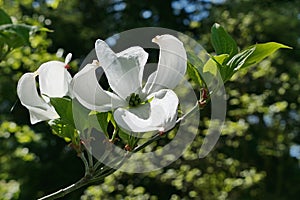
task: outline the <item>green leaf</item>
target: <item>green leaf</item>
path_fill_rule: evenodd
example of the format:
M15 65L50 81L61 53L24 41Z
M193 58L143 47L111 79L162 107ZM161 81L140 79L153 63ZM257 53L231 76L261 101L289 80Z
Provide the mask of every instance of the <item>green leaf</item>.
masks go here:
M203 68L204 64L201 58L200 58L192 52L187 52L188 63L187 64L187 73L190 78L198 85L201 87L204 85L204 81L202 76L203 72Z
M226 65L230 67L229 68L233 70L233 71L237 71L238 70L244 66L247 60L255 51L256 47L254 46L252 47L247 49L237 54L231 59L230 59Z
M118 134L121 139L124 143L129 143L130 137L130 135L126 133L126 132L121 129L118 129Z
M70 138L72 141L72 143L77 143L79 135L78 136L78 131L81 132L89 128L94 128L101 131L97 118L96 114L91 114L90 115L91 111L82 106L76 99L72 100L68 98L50 98L50 102L54 107L57 113L59 114L60 118L54 121L51 125L54 132L59 136L65 138Z
M36 31L38 27L21 24L3 24L5 25L0 25L0 41L7 44L9 47L13 48L17 48L25 45L29 45L30 43L29 41L30 33Z
M73 126L70 125L65 123L62 119L56 119L52 121L50 125L51 125L52 130L54 134L64 139L65 139L66 142L72 141L72 143L77 144L79 141L79 136L76 130Z
M201 71L200 69L204 66L204 64L203 60L207 60L208 56L207 53L202 54L198 55L194 54L196 53L188 49L187 50L187 58L190 63L196 66L197 69Z
M258 63L267 57L271 55L279 49L282 48L286 48L291 49L291 47L279 43L273 42L267 42L269 43L257 44L252 46L247 49L255 48L255 50L247 59L245 63L241 66L242 68L250 66Z
M129 145L129 147L134 148L139 140L139 138L133 136L129 133L128 133L125 131L121 129L119 129L118 132L118 134L121 139L125 144Z
M133 149L135 147L139 140L139 138L137 138L131 135L129 135L128 145L132 148L130 149Z
M36 27L36 31L47 32L54 32L54 31L45 27Z
M116 130L117 126L117 125L113 117L113 114L110 112L108 112L108 116L107 119L109 123L110 121Z
M203 70L204 73L208 73L214 76L218 75L217 74L218 69L217 64L211 57L205 64Z
M102 113L97 113L96 115L100 126L102 130L106 136L108 139L109 137L109 135L107 130L108 126L110 120L108 116L109 114L108 112L104 112Z
M208 64L213 65L215 65L218 69L223 81L227 79L225 78L230 74L232 73L232 69L225 64L227 62L224 62L228 59L229 55L227 54L220 54L222 55L212 56L211 58L215 63L216 64L210 63ZM210 68L212 68L213 67L208 65L206 70L207 70ZM211 70L213 69L210 69L210 71Z
M54 0L50 1L46 1L48 6L49 6L53 9L57 9L57 8L59 5L61 1L62 0Z
M211 58L205 63L205 64L203 68L203 77L207 88L211 88L209 89L216 88L218 85L219 84L215 81L218 81L218 67L216 62Z
M35 26L32 26L24 24L13 24L13 23L10 17L4 10L0 9L0 62L14 49L27 45L30 45L30 35L34 32L41 31L45 31L52 32L49 29L42 27L39 28Z
M9 15L2 9L0 9L0 25L5 24L12 24L12 21Z
M76 127L76 129L82 132L87 129L92 128L102 131L102 130L100 126L96 115L99 113L95 111L90 111L90 110L84 107L79 103L77 99L73 99L72 102L73 115L74 123Z
M62 121L74 127L75 128L73 117L73 115L72 100L67 98L50 98L50 102L54 107L56 111L59 115Z
M188 75L197 85L201 87L203 86L203 82L200 74L197 68L189 62L187 64L187 71Z
M224 54L228 54L230 58L238 52L238 48L236 43L234 39L230 36L222 26L216 23L212 26L211 31L211 38L212 44L214 48L217 55Z

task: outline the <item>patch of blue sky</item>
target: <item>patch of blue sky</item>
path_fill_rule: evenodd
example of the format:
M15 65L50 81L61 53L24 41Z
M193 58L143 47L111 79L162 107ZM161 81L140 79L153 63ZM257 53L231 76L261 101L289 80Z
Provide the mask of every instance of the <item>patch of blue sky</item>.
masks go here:
M150 10L144 10L144 12L143 10L141 14L144 19L147 19L151 17L152 15L152 11Z
M258 116L254 115L250 115L247 117L247 121L251 124L258 124L260 120Z
M300 145L295 145L297 144L293 145L290 147L290 151L289 152L291 157L296 157L294 158L300 159Z
M116 4L113 6L113 9L116 11L121 11L125 9L126 7L126 3L125 2L121 2Z

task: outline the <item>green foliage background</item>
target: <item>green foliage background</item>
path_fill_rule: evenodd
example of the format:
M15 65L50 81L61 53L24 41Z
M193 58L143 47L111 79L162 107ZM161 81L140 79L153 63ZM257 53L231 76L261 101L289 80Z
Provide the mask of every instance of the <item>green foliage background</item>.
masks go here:
M68 52L72 52L75 59L71 64L73 73L77 72L76 65L88 54L97 38L107 38L113 34L133 28L148 26L155 26L169 28L188 34L195 38L210 52L212 48L210 41L210 28L216 22L220 23L233 37L241 49L251 44L274 41L291 46L294 50L283 50L253 67L236 73L232 79L225 84L228 95L228 106L227 119L222 135L213 151L204 159L198 159L197 154L207 128L209 116L209 105L201 114L201 131L193 144L180 159L171 165L158 171L142 174L129 174L118 172L106 178L103 184L90 186L68 195L63 199L202 199L206 200L239 199L271 199L276 200L297 199L300 186L300 154L290 154L291 146L300 145L299 123L300 119L299 97L300 83L299 44L300 32L300 2L296 0L226 0L163 0L140 1L120 0L92 0L88 1L74 0L0 0L0 7L10 15L15 23L23 23L47 28L55 32L37 32L30 39L30 45L13 50L0 65L0 199L35 199L74 182L84 174L83 167L75 152L60 138L52 134L46 123L30 126L28 111L17 102L16 89L17 81L23 73L37 69L42 62L55 59L63 60Z

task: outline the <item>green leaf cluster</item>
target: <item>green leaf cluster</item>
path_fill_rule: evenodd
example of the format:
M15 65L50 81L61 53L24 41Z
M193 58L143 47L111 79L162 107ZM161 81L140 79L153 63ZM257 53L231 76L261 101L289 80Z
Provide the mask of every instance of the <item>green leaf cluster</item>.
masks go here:
M224 82L228 81L233 75L235 73L241 69L257 64L267 57L271 55L279 49L282 48L291 48L287 46L279 43L273 42L269 42L261 44L256 44L249 47L239 52L237 45L235 41L226 31L221 25L215 23L211 29L211 41L215 51L216 55L211 57L215 64L214 65L219 71L222 78Z
M224 27L217 23L215 23L211 29L211 42L213 47L215 51L215 55L211 54L209 59L205 63L201 62L197 56L188 53L187 73L194 82L201 87L204 87L212 84L213 80L217 77L219 73L224 83L231 79L231 78L236 72L240 70L251 66L257 64L266 58L274 53L281 48L289 48L291 47L278 43L274 42L270 42L259 44L252 45L240 51L235 40L228 34Z
M10 16L2 9L0 9L0 61L4 59L8 53L12 51L14 49L24 46L30 46L30 35L37 31L49 31L48 29L44 28L38 28L37 26L33 26L24 24L16 24L12 21Z

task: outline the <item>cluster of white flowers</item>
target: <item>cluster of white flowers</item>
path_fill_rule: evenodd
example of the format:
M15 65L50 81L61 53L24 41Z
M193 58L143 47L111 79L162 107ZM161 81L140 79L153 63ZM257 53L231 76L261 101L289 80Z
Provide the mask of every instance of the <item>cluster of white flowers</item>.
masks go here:
M88 64L72 78L67 70L69 62L71 58L71 53L66 58L65 63L58 61L50 61L41 65L36 72L23 74L18 83L17 92L22 104L29 110L31 123L59 118L59 116L50 102L50 98L68 96L71 98L75 98L86 108L100 112L106 112L111 111L118 126L129 131L136 132L161 131L164 132L173 128L176 123L179 100L173 89L179 84L186 72L187 59L186 52L182 43L175 37L171 35L162 35L154 37L152 41L158 44L160 49L159 60L157 70L150 75L144 85L142 83L144 67L148 59L148 55L143 48L137 46L131 47L119 53L114 53L108 45L102 40L97 40L95 44L96 55L98 60ZM99 84L96 75L96 70L100 67L103 69L112 92L104 90ZM37 89L36 78L38 76L40 95Z

